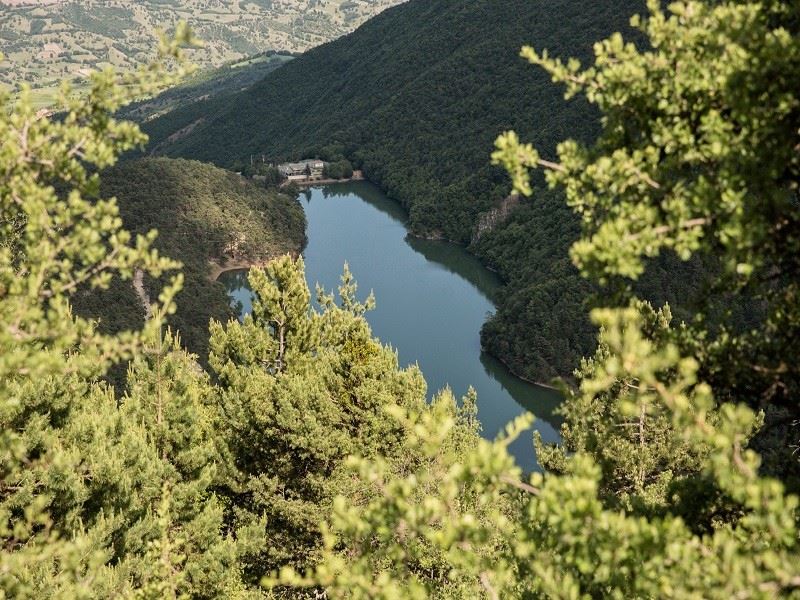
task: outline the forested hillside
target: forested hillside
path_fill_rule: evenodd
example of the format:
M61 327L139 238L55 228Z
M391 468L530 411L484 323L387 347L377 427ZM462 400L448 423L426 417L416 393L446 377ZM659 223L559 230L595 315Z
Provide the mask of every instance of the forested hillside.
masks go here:
M233 173L196 161L155 158L125 162L103 173L102 194L117 198L124 225L131 232L143 235L155 228L159 233L154 245L163 255L181 262L185 279L183 289L177 298L177 312L168 319L187 348L203 357L207 355L209 322L212 318L225 322L234 315L223 287L208 280L215 264L258 264L282 254L300 252L304 241L305 219L300 205L293 199L255 185ZM130 281L116 280L108 291L88 293L80 297L77 306L83 314L99 318L105 331L118 331L141 327L144 319L144 308ZM156 301L165 281L145 276L143 282L144 288L152 302Z
M663 12L655 1L637 27L649 43L641 49L615 35L597 45L597 61L585 70L526 47L526 59L603 114L601 136L590 145L567 139L552 158L508 130L498 137L491 159L509 174L518 195L549 203L529 181L536 170L582 218L568 257L593 286L614 282L617 295L595 294L591 320L600 329L594 351L580 362L563 405L562 445L536 445L544 472L523 473L508 448L533 423L532 415L519 415L494 442L480 436L474 392L458 402L447 389L430 398L418 366L399 368L397 352L375 338L364 315L371 307L346 269L337 293L321 293L313 304L301 260L285 256L249 271L254 311L242 320L211 321L206 364L180 348L165 324L182 284L180 266L157 251L153 237L131 236L114 199L103 196L100 179L111 176L106 193L143 188L126 201L137 208L133 228L157 225L176 231L160 243L229 256L220 235L256 252L251 236L270 204L241 178L193 163L152 160L107 170L144 140L136 125L112 118L124 104L176 81L160 64L128 78L109 71L92 75L95 94L62 103L60 116L38 114L29 97L0 93L0 561L0 596L28 600L47 598L416 600L594 598L800 599L800 462L796 453L800 431L800 203L800 5L784 0L719 2L688 0ZM677 323L669 307L652 307L635 292L648 265L672 251L694 267L715 255L713 296L747 295L761 305L748 329L735 316L701 308L690 323ZM73 310L77 297L136 277L169 278L142 327L112 333ZM192 37L184 29L160 52L183 68L181 49ZM525 217L523 207L508 223L551 223L545 210ZM162 209L152 190L164 188L175 202ZM129 366L118 385L108 385L111 368ZM491 246L499 262L508 243Z
M234 98L195 104L144 126L155 146L168 155L192 157L231 166L255 153L277 158L318 154L331 158L343 153L409 210L411 231L417 235L446 238L469 245L509 282L494 319L484 328L484 345L520 373L539 381L570 373L579 357L590 351L594 335L582 302L590 285L581 281L565 253L577 233L577 220L556 193L515 211L511 219L478 237L475 230L482 217L500 203L510 190L507 175L488 161L494 139L504 129L513 128L545 152L553 153L557 143L568 137L589 140L597 133L596 114L583 99L564 101L562 92L545 73L527 67L518 52L524 43L532 43L556 55L590 57L593 42L616 30L626 30L630 15L644 7L639 0L611 3L553 2L512 0L445 0L440 2L412 1L384 12L349 36L310 51ZM165 146L159 146L170 134L192 130Z
M269 51L238 61L233 61L217 67L200 71L179 84L166 90L155 97L136 102L122 109L118 116L139 121L145 121L167 113L175 108L187 106L199 100L209 100L221 95L236 93L257 82L287 61L292 59L292 55Z

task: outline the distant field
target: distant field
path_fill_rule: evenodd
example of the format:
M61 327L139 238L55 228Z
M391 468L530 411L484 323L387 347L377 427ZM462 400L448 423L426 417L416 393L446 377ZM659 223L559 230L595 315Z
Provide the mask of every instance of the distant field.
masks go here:
M0 63L0 85L16 93L24 82L36 88L36 101L44 107L52 101L62 79L83 79L89 71L111 65L127 71L153 58L157 29L171 30L180 20L187 20L204 44L204 48L190 51L190 59L202 68L214 67L272 50L288 53L298 53L346 34L377 13L405 0L60 0L0 0L0 50L5 58Z
M24 6L49 5L59 3L63 3L65 0L0 0L0 5L15 6Z

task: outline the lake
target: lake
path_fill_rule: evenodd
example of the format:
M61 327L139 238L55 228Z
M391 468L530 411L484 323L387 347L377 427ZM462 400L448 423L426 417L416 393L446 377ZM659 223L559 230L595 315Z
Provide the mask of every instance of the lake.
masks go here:
M473 256L458 245L409 237L405 228L406 214L401 207L368 182L354 182L308 189L299 197L308 219L308 244L304 252L307 279L312 291L318 282L328 291L338 287L344 263L348 263L359 287L359 300L374 291L377 307L366 315L375 336L398 351L401 366L418 363L428 383L430 395L448 385L459 398L472 386L478 394L478 414L485 438L494 438L510 420L527 410L538 416L534 426L548 442L557 441L560 420L552 414L560 402L560 395L552 389L530 384L514 376L498 361L481 350L479 332L482 324L494 310L493 299L502 292L501 282ZM245 271L229 271L219 277L235 304L244 315L252 309ZM527 432L510 447L518 462L526 470L537 469L531 434Z

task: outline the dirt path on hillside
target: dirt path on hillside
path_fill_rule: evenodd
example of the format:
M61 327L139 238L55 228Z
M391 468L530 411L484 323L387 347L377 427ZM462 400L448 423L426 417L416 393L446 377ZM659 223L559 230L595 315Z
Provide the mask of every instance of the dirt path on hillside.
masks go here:
M149 296L144 287L143 280L143 271L140 269L136 269L133 280L133 286L145 313L145 320L150 320L152 317L152 310Z
M256 260L228 259L221 264L214 260L209 260L209 268L208 279L213 282L217 280L222 273L237 270L246 270L255 267L264 267L272 260L287 254L295 260L300 256L300 252L294 251L288 251L290 252L280 253L265 259Z

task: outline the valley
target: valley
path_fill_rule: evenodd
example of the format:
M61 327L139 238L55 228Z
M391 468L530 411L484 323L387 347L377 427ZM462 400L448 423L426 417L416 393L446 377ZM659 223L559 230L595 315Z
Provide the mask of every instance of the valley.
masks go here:
M0 0L0 243L0 598L440 600L586 598L800 598L800 365L800 91L800 6L797 2L589 0L143 0ZM183 25L161 49L165 59L149 63L155 26L187 19L207 45L200 49ZM45 109L61 76L75 87L57 110ZM184 48L204 67L181 83Z
M524 378L545 383L558 376L570 378L577 362L593 348L596 331L589 321L584 303L594 289L572 265L566 251L579 233L579 223L559 193L549 192L539 180L536 202L525 202L476 236L480 223L507 199L509 178L489 160L495 136L509 127L550 154L560 140L570 137L588 141L598 132L597 114L579 99L567 100L545 74L529 67L518 56L521 46L532 41L556 55L568 54L587 61L594 41L615 30L627 31L628 17L643 6L638 0L582 7L570 2L467 1L445 0L435 3L409 2L379 15L352 34L300 56L247 89L219 100L211 99L183 106L142 125L160 154L203 160L240 171L254 154L278 162L308 157L336 160L345 158L406 209L412 235L451 240L468 247L485 265L497 271L506 285L495 312L483 329L483 346ZM655 303L690 304L694 290L672 285L663 268L652 275L650 290ZM194 123L191 133L165 143L171 135Z

